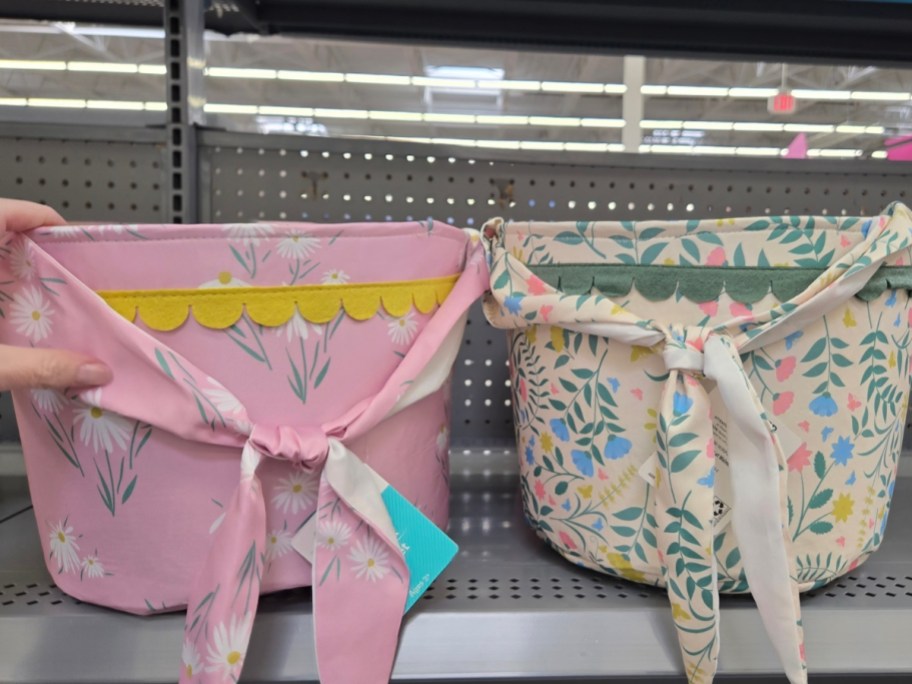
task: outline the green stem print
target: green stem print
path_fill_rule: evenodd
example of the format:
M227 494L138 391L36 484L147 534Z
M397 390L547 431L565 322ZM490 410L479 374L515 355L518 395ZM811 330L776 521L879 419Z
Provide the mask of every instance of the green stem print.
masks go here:
M331 366L332 359L329 354L329 343L334 336L345 316L344 312L340 312L334 319L322 327L322 341L318 332L319 328L314 327L309 335L299 334L298 339L298 352L299 364L286 347L286 356L292 373L286 377L294 396L303 404L307 403L309 392L314 391L319 388L326 378ZM305 340L314 339L313 349L309 357ZM302 322L303 332L307 332L307 323Z
M251 243L245 245L243 254L234 246L230 246L230 250L235 258L247 274L250 280L256 279L258 262L256 252L256 246Z
M810 531L814 534L821 535L829 533L833 529L833 524L825 519L832 516L832 510L822 513L805 524L805 520L812 515L811 511L820 511L831 499L834 491L830 488L821 489L827 476L837 462L833 459L828 466L822 453L818 451L815 455L813 466L818 481L810 495L806 497L804 478L800 478L801 486L801 505L798 519L793 536L793 541L806 532Z
M269 370L273 369L267 353L261 339L262 331L262 327L254 325L245 313L239 321L225 330L226 335L243 351L258 362L264 364ZM247 333L242 329L241 324L246 327Z
M256 542L253 541L238 570L238 582L232 605L236 602L242 591L245 591L244 608L244 615L248 615L250 602L252 595L259 595L259 589L262 573L262 568L265 561L264 553L257 553Z
M122 493L125 472L126 456L122 456L116 470L117 474L115 476L115 469L112 465L111 458L111 452L104 450L105 462L105 468L100 467L96 459L94 462L99 480L97 489L105 506L114 517L117 507L120 503L125 503L131 494L135 485L135 477L131 481L129 487Z
M198 386L194 377L180 362L176 355L172 351L167 352L170 362L159 348L155 348L155 355L160 367L173 380L177 381L177 374L175 368L182 374L181 380L189 387L196 403L201 418L213 431L217 422L224 427L228 424L217 407ZM211 418L208 411L212 413Z
M49 433L57 448L70 464L78 470L83 477L85 477L85 473L81 464L75 444L75 427L71 424L70 429L67 430L57 414L53 415L53 422L45 415L40 412L33 402L32 407L34 412L45 424Z
M309 259L302 261L299 258L295 260L294 265L289 264L288 268L290 277L288 284L290 286L295 285L299 280L303 280L310 273L318 267L319 263Z
M569 245L575 245L584 244L594 253L603 259L607 256L595 246L594 228L594 222L580 221L576 221L575 230L565 231L557 235L554 239L559 242Z
M214 590L208 593L193 610L193 619L186 633L193 635L194 642L198 643L200 636L208 639L209 625L209 615L221 588L218 584Z

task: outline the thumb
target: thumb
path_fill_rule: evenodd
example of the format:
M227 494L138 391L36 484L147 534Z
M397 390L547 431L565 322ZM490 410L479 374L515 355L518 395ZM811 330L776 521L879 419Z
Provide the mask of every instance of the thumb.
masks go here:
M114 377L108 366L90 357L77 353L61 350L38 349L0 345L0 390L28 388L48 388L87 387L107 384Z

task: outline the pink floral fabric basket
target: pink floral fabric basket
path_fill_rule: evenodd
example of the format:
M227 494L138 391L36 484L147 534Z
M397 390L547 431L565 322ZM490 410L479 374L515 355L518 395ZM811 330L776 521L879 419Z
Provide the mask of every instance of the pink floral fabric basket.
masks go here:
M114 368L114 382L100 389L14 391L30 489L49 570L62 590L81 600L138 614L188 609L180 675L181 682L238 681L260 593L312 584L318 664L322 680L331 684L386 682L389 677L408 590L408 571L380 493L382 477L440 527L446 526L448 506L448 378L460 344L467 308L485 289L487 277L477 240L467 232L429 221L425 223L328 225L297 224L60 226L9 237L0 251L0 340L9 344L67 348L100 357ZM292 547L297 532L314 516L313 566Z

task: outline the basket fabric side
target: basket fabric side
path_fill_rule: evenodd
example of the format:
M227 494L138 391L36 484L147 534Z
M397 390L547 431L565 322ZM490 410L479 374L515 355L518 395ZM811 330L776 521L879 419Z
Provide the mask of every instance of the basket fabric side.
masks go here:
M802 561L795 552L793 517L801 516L790 506L789 483L812 461L809 472L836 477L852 455L852 442L824 431L832 457L808 452L805 443L794 453L785 453L763 399L778 413L794 398L769 395L750 380L756 363L778 372L759 352L781 344L790 348L830 315L843 312L850 334L808 341L804 384L825 381L807 407L811 417L833 416L837 409L833 395L845 393L835 370L852 363L846 355L887 337L874 323L870 332L858 326L853 310L865 305L903 329L895 333L889 363L891 402L899 406L906 402L908 374L907 294L894 291L864 305L856 296L884 264L901 265L908 255L912 217L903 205L894 205L850 235L827 235L849 247L796 296L784 303L768 299L749 312L742 305L733 319L715 323L710 315L698 324L665 322L640 315L598 291L575 294L560 291L535 274L523 259L543 261L542 235L552 235L562 250L575 247L591 261L597 238L582 227L576 235L540 224L503 226L499 220L489 223L484 232L491 261L492 294L485 301L486 314L495 326L511 330L518 435L524 464L524 498L541 533L569 559L636 580L666 585L690 682L710 681L715 672L719 646L718 595L721 575L728 591L751 589L768 633L791 682L807 681L798 597ZM730 482L732 490L731 530L726 535L713 526L717 490L712 404L720 401L728 418ZM646 429L656 440L632 440L638 429L624 420L618 387L638 373L649 377L655 387L650 398L637 386L634 399L656 402ZM879 442L886 500L903 419L881 401L873 399L870 413L893 412ZM831 504L836 521L851 513L851 500L819 484L809 495L816 508ZM655 450L653 486L645 486L637 474ZM646 499L631 506L625 492L635 480ZM718 550L735 536L738 542L720 560ZM725 577L730 565L742 567L743 576ZM813 522L812 536L833 529ZM801 218L786 224L802 234ZM733 228L726 236L730 247L738 240ZM880 386L887 381L885 364L881 376L873 379ZM850 412L859 408L858 399L850 395ZM603 366L609 354L620 367ZM761 239L754 228L747 228L756 244ZM654 222L641 232L660 230ZM784 379L795 370L782 366ZM835 536L826 543L840 550ZM856 484L854 472L844 486ZM535 244L534 255L522 247Z

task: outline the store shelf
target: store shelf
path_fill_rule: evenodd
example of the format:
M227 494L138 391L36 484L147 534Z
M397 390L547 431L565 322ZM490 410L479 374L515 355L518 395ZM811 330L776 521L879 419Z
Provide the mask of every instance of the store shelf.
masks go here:
M461 547L459 556L406 619L394 677L395 681L634 681L676 680L682 671L664 592L577 569L543 546L522 521L513 454L504 450L483 454L477 450L454 457L451 533ZM27 497L23 477L0 478L0 498L4 503L0 531L0 682L173 682L180 650L182 615L134 617L80 603L58 592L45 568L33 514L22 506ZM851 575L804 600L808 655L815 682L874 681L912 676L909 636L912 629L912 511L912 477L900 479L884 548ZM305 589L263 598L244 678L251 682L315 682L309 595ZM753 604L746 598L723 599L722 681L782 681Z

